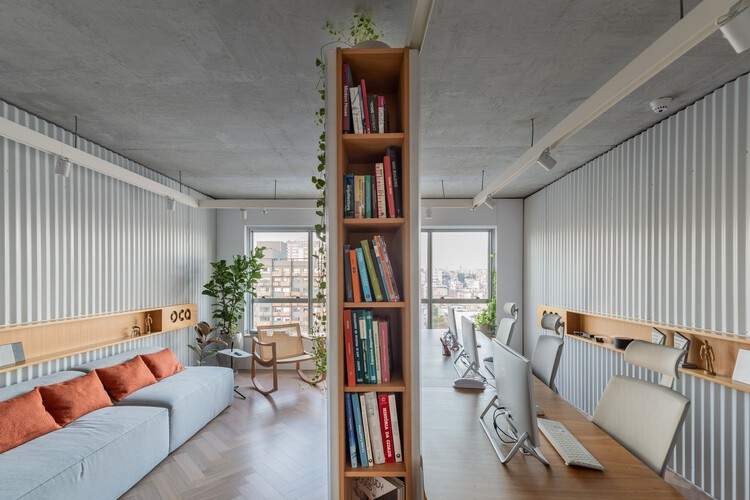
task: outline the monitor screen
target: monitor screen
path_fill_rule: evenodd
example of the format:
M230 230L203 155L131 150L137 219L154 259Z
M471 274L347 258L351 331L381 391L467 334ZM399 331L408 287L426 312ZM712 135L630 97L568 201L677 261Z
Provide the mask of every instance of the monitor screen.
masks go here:
M466 353L468 362L474 364L477 368L480 366L475 332L475 327L473 321L464 316L461 318L462 324L462 330L461 335L464 352Z

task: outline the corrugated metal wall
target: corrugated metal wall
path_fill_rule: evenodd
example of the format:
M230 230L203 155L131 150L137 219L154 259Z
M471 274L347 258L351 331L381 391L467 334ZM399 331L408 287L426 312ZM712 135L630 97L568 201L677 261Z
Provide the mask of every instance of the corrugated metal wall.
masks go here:
M214 210L195 209L179 204L174 212L167 210L165 198L75 165L68 180L53 174L56 157L0 137L0 233L3 237L0 247L0 326L75 317L192 302L198 303L201 318L209 317L209 302L199 293L210 271L210 263L215 253L216 218ZM143 343L170 346L186 364L190 361L188 329L112 348L95 351L81 357L64 359L0 375L1 386L62 369L82 360L99 357ZM73 145L74 136L57 126L0 101L1 116ZM88 141L79 140L79 148L145 176L176 188L176 182Z
M543 304L748 336L748 277L750 207L747 202L750 131L748 127L750 80L745 75L561 179L525 200L524 311L526 322L525 347L530 353L539 329L534 327L536 305ZM672 464L675 471L717 498L750 498L750 395L699 379L685 376L678 388L692 399L691 415L687 421ZM619 354L571 339L567 342L560 377L561 394L583 411L592 413L610 376L627 370Z

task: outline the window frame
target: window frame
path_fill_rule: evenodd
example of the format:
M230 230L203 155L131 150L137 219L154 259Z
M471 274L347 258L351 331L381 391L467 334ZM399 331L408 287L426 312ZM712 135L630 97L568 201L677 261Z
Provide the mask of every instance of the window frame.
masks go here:
M247 301L245 319L245 328L249 330L255 328L254 319L254 303L263 304L308 304L308 335L311 334L314 314L314 304L322 302L315 299L314 289L315 285L313 272L314 267L313 244L316 236L314 228L310 226L247 226L245 238L246 247L245 254L250 255L254 249L256 233L307 233L308 253L307 265L308 275L307 297L272 297L261 299L254 299L251 294Z
M488 303L494 294L492 287L492 275L493 255L495 252L495 228L478 227L444 228L438 227L422 227L421 233L427 233L427 260L426 265L427 297L420 297L420 304L427 304L427 323L426 328L433 329L432 312L433 305L440 304L475 304ZM472 299L450 298L443 297L439 298L434 298L432 289L433 233L477 233L480 232L486 232L488 237L487 260L487 299L477 298Z

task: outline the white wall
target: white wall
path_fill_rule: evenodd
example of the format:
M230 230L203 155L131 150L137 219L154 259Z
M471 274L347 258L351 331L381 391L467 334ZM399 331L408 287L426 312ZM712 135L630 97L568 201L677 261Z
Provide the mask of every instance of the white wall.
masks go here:
M495 205L494 211L483 205L473 212L466 208L431 208L432 217L425 220L425 209L422 210L422 228L494 228L496 237L497 307L498 318L504 315L502 307L505 302L515 302L521 311L523 304L523 282L522 277L523 255L523 199L499 199L494 201ZM519 319L514 331L513 347L522 350L523 315L519 313Z
M750 232L748 149L750 142L750 80L745 75L538 192L525 200L525 337L527 350L534 345L538 330L534 320L537 305L542 304L692 328L729 332L748 338ZM750 462L747 453L750 436L750 394L683 374L677 388L691 399L691 407L670 467L716 498L750 498ZM619 354L569 339L558 383L562 395L585 412L592 413L610 376L628 371Z
M74 165L68 180L53 174L56 157L0 137L0 295L0 326L61 319L186 303L198 303L200 319L207 318L209 303L200 293L214 255L215 229L215 211L194 209L179 204L174 212L167 210L164 198L81 167ZM192 360L188 346L192 337L191 330L187 329L0 374L0 386L10 384L63 369L78 363L144 344L170 346L185 364ZM57 126L0 101L0 116L73 145L73 136ZM173 187L178 184L161 175L88 141L80 140L79 147L89 153Z

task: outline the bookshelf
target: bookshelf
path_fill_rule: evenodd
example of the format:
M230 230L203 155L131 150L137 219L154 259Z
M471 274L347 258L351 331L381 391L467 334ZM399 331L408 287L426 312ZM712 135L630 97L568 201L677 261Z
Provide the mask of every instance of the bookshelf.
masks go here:
M411 126L418 121L413 115L415 107L410 95L414 87L412 61L417 55L409 49L340 49L335 49L335 71L328 71L328 89L336 89L334 106L328 105L327 135L335 138L335 150L329 146L328 160L329 210L329 274L331 285L329 311L331 334L329 353L330 395L332 459L331 488L333 498L348 500L352 481L361 477L380 477L397 478L405 482L407 499L415 499L421 490L418 484L419 460L415 422L418 417L418 380L415 376L419 337L414 325L418 319L418 283L413 282L418 275L417 249L414 234L418 234L418 193L412 161L417 156L409 150L417 132ZM353 468L349 462L345 409L345 394L360 394L366 392L395 394L403 458L403 462ZM391 346L395 351L391 380L386 383L349 385L346 374L344 326L344 311L371 310L373 314L388 321L391 331ZM402 209L399 217L381 218L344 218L345 174L362 175L372 174L376 162L382 162L387 148L395 148L399 153ZM344 245L356 246L363 240L371 240L378 234L385 242L400 296L398 301L360 302L347 302L345 298ZM344 87L344 63L350 67L355 81L365 78L368 94L384 95L388 111L387 133L356 134L343 131ZM329 53L330 68L333 54Z

